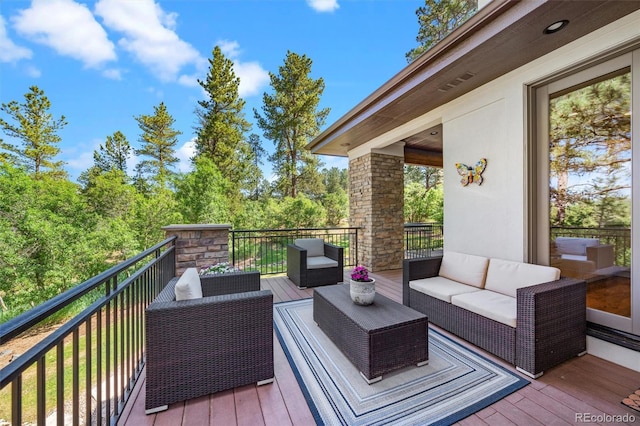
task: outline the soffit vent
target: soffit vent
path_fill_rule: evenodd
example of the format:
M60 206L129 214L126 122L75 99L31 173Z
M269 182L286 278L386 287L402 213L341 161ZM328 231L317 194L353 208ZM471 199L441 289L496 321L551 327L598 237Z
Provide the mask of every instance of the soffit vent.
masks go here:
M456 87L462 83L472 78L475 74L470 72L467 72L457 77L453 80L438 88L439 92L445 92L451 89Z

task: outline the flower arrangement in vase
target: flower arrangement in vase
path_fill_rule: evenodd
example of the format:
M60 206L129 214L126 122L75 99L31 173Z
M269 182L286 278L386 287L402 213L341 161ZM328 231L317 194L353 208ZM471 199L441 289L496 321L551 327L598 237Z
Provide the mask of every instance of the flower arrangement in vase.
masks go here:
M375 280L369 277L367 268L363 266L356 266L351 273L350 286L350 295L353 302L359 305L370 305L373 303L375 296Z

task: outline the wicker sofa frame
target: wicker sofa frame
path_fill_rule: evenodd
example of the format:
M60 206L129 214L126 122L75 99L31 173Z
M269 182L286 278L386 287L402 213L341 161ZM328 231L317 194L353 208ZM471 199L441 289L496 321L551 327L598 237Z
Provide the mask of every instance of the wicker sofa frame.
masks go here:
M338 266L334 267L315 269L307 269L307 250L293 244L287 245L287 277L300 288L317 287L317 286L335 284L343 281L344 261L344 248L328 243L324 243L324 255L329 258L338 262Z
M427 315L430 322L515 365L518 370L533 378L540 377L546 369L586 352L586 284L583 280L564 278L554 281L517 289L517 320L514 328L410 288L409 281L437 276L440 268L442 257L408 259L403 262L403 304Z
M263 384L272 382L274 375L273 348L273 296L270 290L260 290L260 272L241 272L228 274L201 276L203 299L175 301L175 287L178 277L171 280L146 310L146 396L145 409L147 414L167 409L169 404L253 383Z

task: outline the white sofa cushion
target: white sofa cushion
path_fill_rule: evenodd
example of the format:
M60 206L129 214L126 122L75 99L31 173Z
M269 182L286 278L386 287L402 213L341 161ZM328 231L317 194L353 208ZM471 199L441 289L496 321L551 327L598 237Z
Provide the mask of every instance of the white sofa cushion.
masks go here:
M410 281L409 284L410 288L435 298L451 303L452 296L459 294L474 292L480 292L478 288L457 282L441 276L434 277Z
M307 257L324 256L324 243L323 239L319 238L304 238L300 239L296 239L294 243L295 245L307 250Z
M562 254L576 255L581 256L586 256L586 247L599 245L599 240L592 238L566 237L557 237L555 241L556 247L558 252Z
M338 262L334 260L324 256L315 256L313 257L307 257L307 269L318 269L325 268L338 267Z
M179 279L175 286L176 301L193 299L202 298L203 296L200 278L196 268L188 268Z
M478 288L483 288L485 285L485 280L489 259L485 257L460 253L451 251L445 251L443 255L442 261L439 272L440 276L465 284L471 285Z
M487 290L482 290L476 292L457 295L452 297L452 304L460 307L511 327L516 327L517 307L516 298L502 294Z
M560 275L560 269L548 266L538 265L492 258L490 260L486 278L485 289L500 293L515 298L516 296L516 289L529 286L552 281L559 279Z

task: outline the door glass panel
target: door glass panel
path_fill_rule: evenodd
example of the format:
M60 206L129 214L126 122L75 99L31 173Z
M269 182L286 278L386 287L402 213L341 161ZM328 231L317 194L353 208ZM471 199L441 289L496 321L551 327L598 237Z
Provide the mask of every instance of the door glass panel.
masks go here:
M549 102L549 176L550 264L561 269L562 276L584 279L588 284L587 307L626 317L631 317L630 273L631 269L631 76L628 67L599 79L551 95Z

